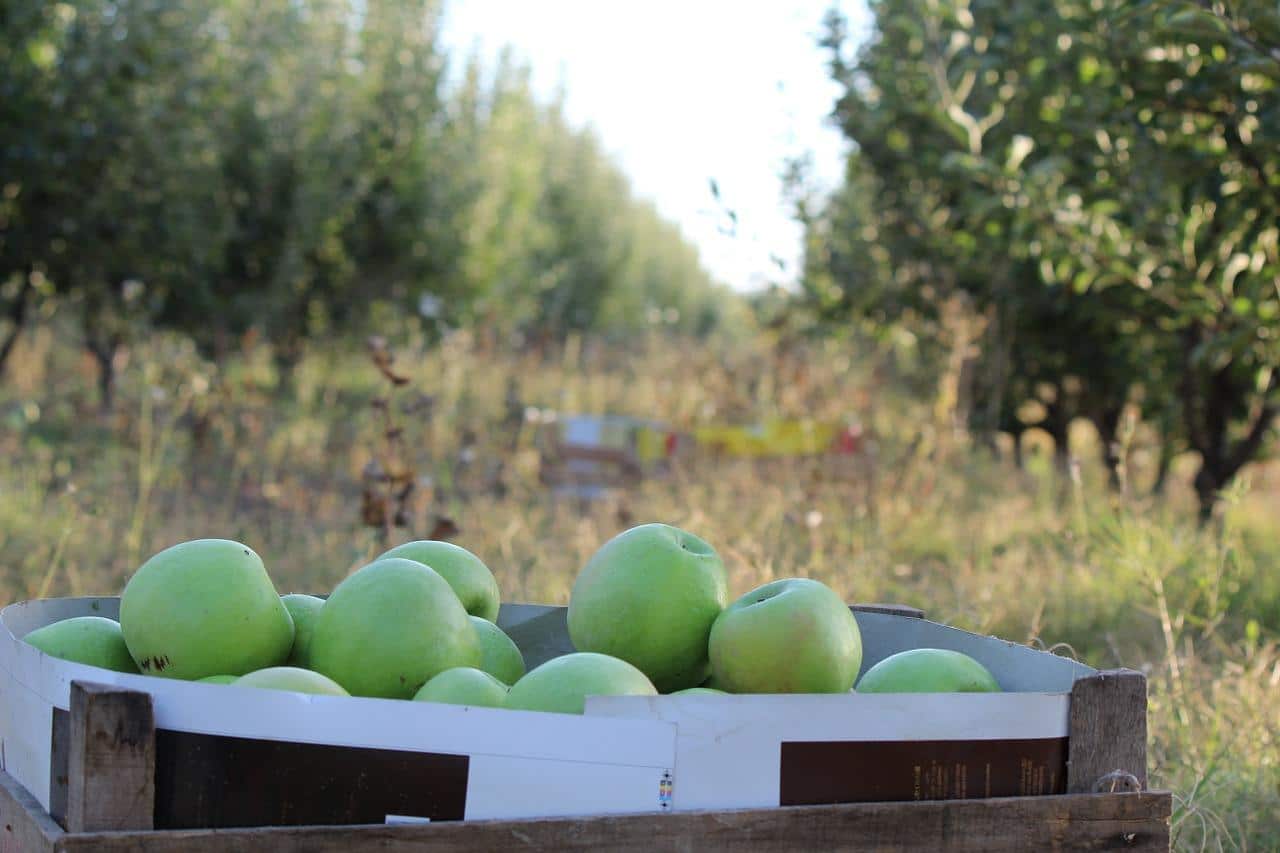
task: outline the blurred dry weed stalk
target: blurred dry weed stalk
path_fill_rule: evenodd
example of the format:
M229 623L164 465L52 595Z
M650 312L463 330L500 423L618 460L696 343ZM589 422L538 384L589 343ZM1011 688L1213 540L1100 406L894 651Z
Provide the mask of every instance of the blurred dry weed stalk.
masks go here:
M372 362L385 382L385 391L371 400L369 405L375 414L379 431L371 458L362 472L361 517L363 524L378 529L383 547L390 547L393 529L411 527L412 503L418 484L418 471L406 440L404 422L398 416L420 415L422 421L430 421L435 399L425 394L403 399L411 379L397 368L385 338L374 335L367 340L367 349ZM448 538L460 532L455 523L446 517L437 516L428 538Z

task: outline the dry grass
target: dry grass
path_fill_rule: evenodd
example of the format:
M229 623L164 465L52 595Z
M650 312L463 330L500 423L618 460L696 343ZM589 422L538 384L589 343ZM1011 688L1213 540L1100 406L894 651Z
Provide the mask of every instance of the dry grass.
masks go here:
M1150 452L1136 441L1129 454L1130 495L1109 494L1085 429L1077 478L1065 483L1053 474L1043 447L1021 472L951 431L946 409L886 354L815 343L783 355L766 339L717 348L649 340L623 352L575 344L546 358L491 349L459 334L434 350L406 343L398 362L411 379L404 393L432 395L433 404L402 418L409 454L423 475L403 538L424 534L437 512L454 518L462 530L457 539L493 566L507 600L565 602L575 572L601 542L630 524L659 519L694 530L717 546L727 562L735 595L773 577L803 574L823 579L849 600L897 601L923 607L935 619L1029 644L1064 644L1091 665L1141 667L1151 678L1152 781L1178 792L1175 832L1180 849L1274 849L1280 841L1280 571L1280 493L1274 469L1256 468L1212 530L1195 528L1185 460L1167 500L1140 498ZM241 539L261 552L281 591L323 591L382 549L378 531L360 521L360 475L376 449L379 421L368 403L383 392L378 373L358 349L314 353L302 364L287 395L277 391L267 352L253 350L216 370L179 341L158 338L132 354L114 417L98 416L87 366L54 329L44 329L23 344L0 400L0 599L117 591L145 556L179 540L211 535ZM617 499L585 506L551 498L538 482L532 417L516 430L503 426L512 378L532 416L540 409L658 416L678 424L784 416L859 417L876 438L866 465L843 476L820 463L801 461L765 470L749 464L706 464L653 479ZM490 489L500 465L505 490Z

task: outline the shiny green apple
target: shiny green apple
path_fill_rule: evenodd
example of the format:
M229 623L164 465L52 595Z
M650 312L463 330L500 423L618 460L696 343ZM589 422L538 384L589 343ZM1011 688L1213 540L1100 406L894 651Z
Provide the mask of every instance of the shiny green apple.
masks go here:
M137 674L139 670L128 649L118 621L96 616L80 616L59 621L40 628L25 635L24 641L52 657L120 672Z
M858 681L857 690L861 693L981 692L1001 692L1001 687L990 671L975 659L959 651L931 648L919 648L896 653L876 663Z
M554 658L533 669L510 688L505 706L510 709L583 714L586 696L631 695L657 695L657 691L643 672L621 659L597 653L577 652Z
M235 683L241 676L225 675L212 675L195 680L200 683L205 683L226 685Z
M278 666L255 671L240 677L231 683L235 686L281 690L321 695L348 696L348 692L335 682L323 675L306 669L288 666Z
M446 541L422 540L405 543L391 549L376 559L380 560L393 557L413 560L425 564L441 575L451 586L467 613L492 621L497 619L500 603L500 591L495 577L486 564L470 551Z
M715 686L736 693L844 693L852 687L860 669L862 657L861 634L852 612L834 591L816 580L801 578L775 580L752 591L730 604L717 618L710 634L709 648Z
M645 673L658 690L666 692L699 685L709 674L708 639L713 624L728 601L727 580L722 560L711 545L691 533L664 523L638 525L612 538L597 550L578 576L572 589L567 616L570 637L576 650L606 654L625 660Z
M286 662L287 665L305 668L309 668L309 653L311 638L314 627L314 621L324 603L323 599L315 596L303 594L289 594L282 597L282 601L288 610L293 621L295 629L295 635L290 654Z
M354 696L410 699L431 677L456 666L477 666L482 658L479 640L466 611L444 577L420 562L399 558L383 558L362 567L335 587L316 618L309 653L311 668L333 679Z
M277 593L260 557L245 544L229 540L201 539L175 545L151 557L129 578L120 600L120 625L129 651L143 674L193 680L216 674L238 675L285 663L295 638L291 616Z
M483 707L503 707L509 690L509 686L487 672L471 667L458 667L443 671L432 678L413 696L413 700Z
M469 617L477 633L481 649L481 660L479 668L507 685L513 684L525 674L526 666L520 650L507 634L491 621L475 615Z

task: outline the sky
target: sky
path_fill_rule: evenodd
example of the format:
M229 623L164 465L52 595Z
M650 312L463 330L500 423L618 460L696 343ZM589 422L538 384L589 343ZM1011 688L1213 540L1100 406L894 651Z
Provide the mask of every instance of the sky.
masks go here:
M827 119L839 90L827 77L824 52L815 44L823 16L834 0L765 0L759 3L702 0L446 0L443 39L451 56L460 59L474 49L491 60L505 44L530 65L535 89L548 99L563 86L570 121L593 129L629 177L637 194L650 199L698 247L704 266L720 281L740 291L795 280L802 236L783 199L781 173L787 158L808 154L812 159L814 180L820 188L831 189L839 182L845 144ZM860 0L837 0L855 32L863 31L868 13ZM710 181L717 182L721 204L712 196ZM725 207L737 212L736 228L725 213Z

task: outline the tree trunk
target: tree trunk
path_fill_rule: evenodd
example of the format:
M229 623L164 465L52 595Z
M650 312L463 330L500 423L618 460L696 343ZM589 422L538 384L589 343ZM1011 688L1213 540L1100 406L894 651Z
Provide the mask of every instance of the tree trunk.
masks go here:
M115 360L122 341L113 336L107 339L90 338L87 345L98 366L98 384L100 399L100 411L105 414L113 411L116 380Z
M1194 486L1199 504L1198 519L1201 526L1208 524L1212 518L1219 490L1222 484L1207 465L1203 463L1194 480Z
M279 338L272 342L273 361L277 371L277 390L283 396L292 396L295 389L295 373L303 355L303 344L300 336L290 334Z
M1106 407L1092 419L1100 437L1102 461L1108 473L1108 485L1112 490L1119 491L1121 484L1119 469L1123 461L1120 456L1118 445L1118 434L1122 411L1122 406Z
M1258 456L1280 408L1280 401L1273 396L1280 387L1280 375L1273 371L1267 385L1256 397L1250 383L1235 376L1230 362L1209 374L1198 372L1194 354L1204 335L1203 327L1193 323L1183 333L1183 375L1181 384L1183 421L1190 444L1201 455L1201 467L1196 476L1194 484L1200 506L1199 516L1202 524L1211 520L1219 491L1231 482L1240 470ZM1231 439L1233 411L1249 410L1246 434L1232 445Z
M1175 453L1174 444L1170 438L1164 438L1161 443L1156 477L1151 489L1152 496L1161 497L1165 494L1168 476Z
M3 377L7 360L15 346L18 339L26 324L31 295L34 291L31 281L31 271L29 267L23 271L19 292L14 303L9 309L8 318L12 327L0 344L0 378Z
M1054 443L1054 461L1056 471L1064 477L1068 475L1070 464L1070 445L1069 440L1070 418L1066 410L1058 401L1046 405L1047 411L1042 426L1050 435Z

